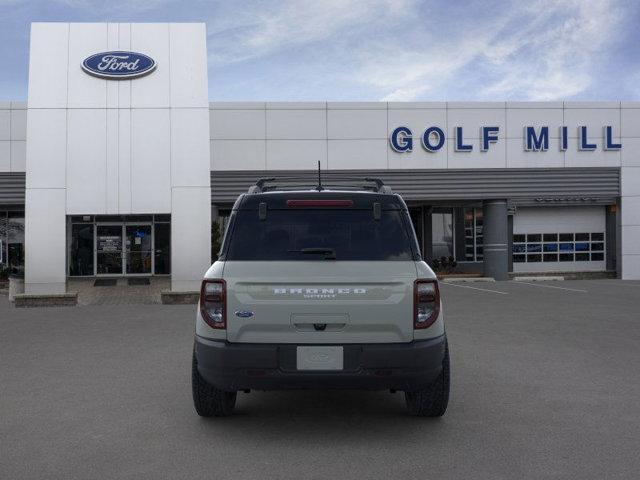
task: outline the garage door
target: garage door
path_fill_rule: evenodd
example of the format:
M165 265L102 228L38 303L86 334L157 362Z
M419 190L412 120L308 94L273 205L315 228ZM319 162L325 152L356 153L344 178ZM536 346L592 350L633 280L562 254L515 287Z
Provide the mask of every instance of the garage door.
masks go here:
M513 272L599 271L606 270L605 253L605 206L590 206L588 207L519 207L514 215L513 228Z

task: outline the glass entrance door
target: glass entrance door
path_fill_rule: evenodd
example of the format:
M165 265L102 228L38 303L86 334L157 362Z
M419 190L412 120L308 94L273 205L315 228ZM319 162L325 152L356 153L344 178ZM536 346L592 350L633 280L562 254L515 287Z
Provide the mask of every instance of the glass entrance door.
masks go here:
M125 225L125 249L126 253L125 257L126 271L127 274L152 274L153 245L151 224L142 224L140 225Z
M123 271L123 230L122 225L96 225L96 273L99 275L121 275Z

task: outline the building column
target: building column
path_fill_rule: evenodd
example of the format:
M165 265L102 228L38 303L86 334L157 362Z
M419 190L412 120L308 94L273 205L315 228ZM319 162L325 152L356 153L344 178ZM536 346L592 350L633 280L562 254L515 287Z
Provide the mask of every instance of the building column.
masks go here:
M605 231L605 240L606 250L605 254L606 266L606 271L618 271L617 264L617 250L618 252L617 243L617 209L615 205L605 206L605 220L606 224Z
M484 274L487 277L492 277L496 280L508 280L508 227L507 204L507 200L487 200L483 202L483 222L484 227L483 236Z

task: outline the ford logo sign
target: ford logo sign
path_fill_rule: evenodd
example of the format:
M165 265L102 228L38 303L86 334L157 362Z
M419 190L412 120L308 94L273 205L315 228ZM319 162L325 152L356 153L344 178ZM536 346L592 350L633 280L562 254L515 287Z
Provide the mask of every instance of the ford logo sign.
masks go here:
M112 51L94 54L85 59L82 63L82 68L86 73L100 78L111 79L131 79L143 76L152 72L156 67L156 62L150 57L146 55L134 52L120 51Z
M242 310L238 310L234 312L237 317L244 318L248 318L253 317L254 313L255 312Z

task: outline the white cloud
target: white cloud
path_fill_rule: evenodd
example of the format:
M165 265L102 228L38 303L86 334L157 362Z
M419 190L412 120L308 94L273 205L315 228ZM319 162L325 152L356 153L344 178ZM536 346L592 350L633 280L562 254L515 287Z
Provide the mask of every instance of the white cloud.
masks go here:
M286 0L272 4L262 10L257 4L251 8L237 9L232 16L217 14L208 24L211 51L209 57L211 62L215 64L235 63L261 57L286 48L291 48L321 41L335 39L342 31L384 19L391 19L402 13L408 0L326 0L322 1L310 0Z
M608 45L615 40L617 27L622 17L620 10L610 1L538 1L486 19L478 19L445 39L425 38L419 49L404 49L393 57L394 46L389 46L382 55L361 54L365 59L357 75L368 85L381 92L383 100L415 100L445 90L453 85L472 87L474 91L462 91L456 95L474 99L517 98L525 100L547 100L567 98L583 93L591 85L594 67ZM478 30L477 23L484 28Z

